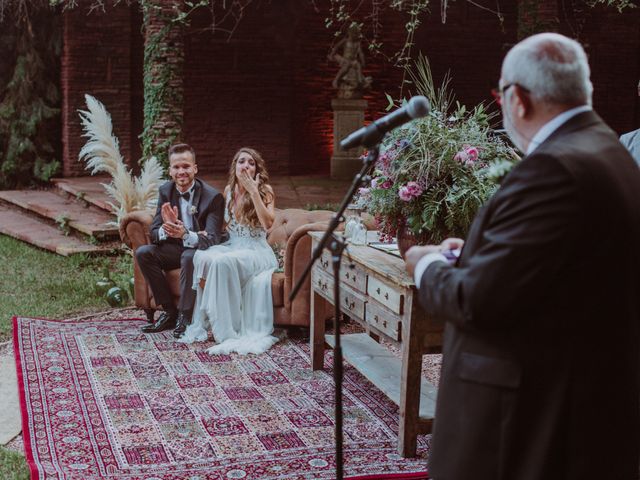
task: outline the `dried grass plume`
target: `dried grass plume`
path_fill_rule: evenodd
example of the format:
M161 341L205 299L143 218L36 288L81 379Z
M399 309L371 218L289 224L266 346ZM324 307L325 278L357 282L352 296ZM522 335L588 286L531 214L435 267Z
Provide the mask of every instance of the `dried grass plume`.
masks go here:
M116 223L119 224L122 218L130 211L150 209L154 208L157 200L159 186L163 180L164 174L163 168L155 157L149 158L144 164L139 177L134 177L124 162L120 152L118 139L114 136L111 118L104 105L91 95L86 94L85 98L88 110L79 112L84 131L83 136L89 138L79 154L79 159L86 162L86 168L93 174L105 172L112 176L112 181L108 184L102 184L109 195L114 201L109 203L117 217Z

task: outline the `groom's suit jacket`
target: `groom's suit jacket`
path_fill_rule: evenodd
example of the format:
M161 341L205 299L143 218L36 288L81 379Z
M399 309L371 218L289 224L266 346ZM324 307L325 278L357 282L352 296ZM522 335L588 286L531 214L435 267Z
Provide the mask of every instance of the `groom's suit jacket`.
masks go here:
M192 216L193 226L191 230L197 232L204 231L208 234L198 233L198 249L206 249L210 246L219 244L224 241L223 226L225 202L224 196L215 188L196 178L194 187L192 204L196 211ZM163 223L161 212L161 206L167 202L178 209L180 220L184 221L181 215L176 187L174 181L169 181L160 186L157 211L152 222L150 234L152 243L157 244L161 243L159 239L159 230ZM183 243L180 239L169 238L164 241Z
M446 321L443 362L430 457L430 475L437 480L634 479L638 478L639 406L640 244L640 170L612 132L594 112L585 112L571 118L510 172L499 189L476 216L456 267L438 261L429 265L419 283L420 300L427 313Z

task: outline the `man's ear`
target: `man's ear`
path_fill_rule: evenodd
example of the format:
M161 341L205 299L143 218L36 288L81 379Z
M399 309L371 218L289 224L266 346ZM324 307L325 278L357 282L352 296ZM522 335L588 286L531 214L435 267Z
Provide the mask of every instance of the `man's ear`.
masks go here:
M194 175L198 173L198 168L197 164L194 163L193 170L194 168Z
M516 114L521 118L526 118L532 115L533 108L533 104L530 97L528 93L523 90L519 85L514 85L514 94L516 97Z

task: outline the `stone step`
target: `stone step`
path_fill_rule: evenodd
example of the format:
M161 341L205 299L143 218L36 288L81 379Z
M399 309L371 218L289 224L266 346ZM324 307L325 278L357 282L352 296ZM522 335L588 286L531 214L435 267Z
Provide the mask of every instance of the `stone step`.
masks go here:
M83 200L96 207L107 212L112 212L112 207L108 204L114 200L106 193L103 183L108 184L111 180L110 176L100 175L102 176L92 176L65 178L57 178L50 180L57 188L66 194L79 199Z
M32 217L25 213L0 204L0 233L4 234L58 254L66 256L81 253L110 253L115 245L92 245L73 236L65 236L58 228Z
M103 210L88 206L84 202L57 194L54 190L11 190L9 191L0 191L0 200L37 214L51 221L58 222L61 218L66 217L68 226L72 229L100 240L114 238L119 236L118 227L110 224L116 218Z

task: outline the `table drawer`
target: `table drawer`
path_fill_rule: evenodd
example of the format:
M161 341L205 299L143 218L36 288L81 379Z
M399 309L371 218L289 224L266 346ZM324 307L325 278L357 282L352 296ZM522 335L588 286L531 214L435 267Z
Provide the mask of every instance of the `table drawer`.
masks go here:
M333 270L332 260L332 256L331 252L324 248L320 257L316 263L316 265L319 265L321 269L332 274Z
M365 320L365 303L364 296L346 285L341 284L340 293L340 307L341 311L350 316L361 320ZM334 298L334 282L333 277L324 271L319 267L312 268L312 277L311 281L313 290L333 304Z
M312 269L311 276L311 289L331 302L333 301L334 291L333 284L334 286L333 278L324 272L320 265L316 264Z
M365 304L365 314L366 322L380 332L386 334L392 339L397 341L401 341L401 321L398 315L390 311L382 306L377 304L377 302L370 301Z
M401 291L397 290L396 287L389 285L375 277L370 275L368 279L367 294L397 314L403 314L403 306L404 296Z
M349 264L348 259L343 257L343 261L341 269L341 282L350 286L356 290L363 293L366 292L367 275L360 265L354 263L354 268L349 268Z

